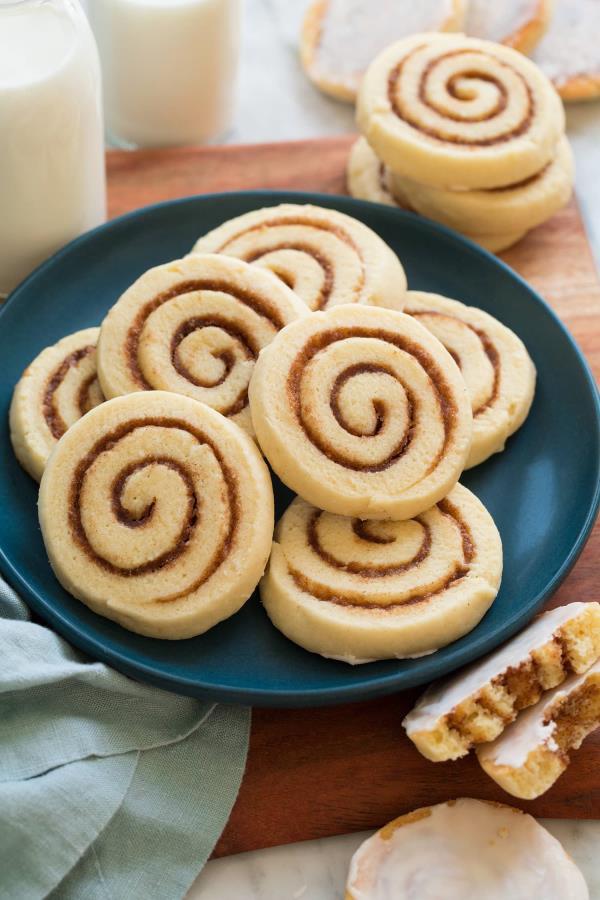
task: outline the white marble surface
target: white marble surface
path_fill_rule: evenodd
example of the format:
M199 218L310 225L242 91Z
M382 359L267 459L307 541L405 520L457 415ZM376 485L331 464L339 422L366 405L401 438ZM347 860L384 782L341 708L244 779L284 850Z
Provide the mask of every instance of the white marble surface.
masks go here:
M238 108L233 129L227 137L227 142L255 142L305 138L354 130L353 112L350 107L325 98L306 81L299 64L297 53L297 34L304 6L303 0L245 0L244 33ZM190 890L189 900L341 900L350 857L366 834L343 836L249 853L209 863ZM571 106L568 111L568 128L577 158L577 190L598 264L600 258L600 107L599 103ZM589 884L591 900L600 900L600 865L597 858L600 845L600 822L577 822L546 820L545 824L563 844L583 870Z

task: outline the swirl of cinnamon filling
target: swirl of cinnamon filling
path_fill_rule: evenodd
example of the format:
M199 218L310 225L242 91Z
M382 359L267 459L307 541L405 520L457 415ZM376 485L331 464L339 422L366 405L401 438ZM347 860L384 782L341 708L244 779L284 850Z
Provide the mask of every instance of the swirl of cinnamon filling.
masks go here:
M415 518L407 521L362 521L320 511L297 497L279 522L269 568L260 586L266 609L276 625L293 640L310 650L349 661L420 655L433 651L460 637L476 625L494 599L500 583L502 559L500 539L491 518L480 502L464 487L457 485L443 501Z
M40 498L40 520L46 547L55 572L64 587L96 611L136 631L153 636L178 638L198 634L237 610L256 586L268 554L273 522L273 496L268 473L257 449L247 436L221 416L193 400L159 391L143 395L135 394L109 401L91 413L64 437L43 477Z
M472 417L467 393L457 367L440 343L412 319L395 311L370 307L344 306L303 319L286 328L262 355L255 368L250 393L253 422L261 448L283 481L316 506L339 514L373 518L410 518L440 500L457 481L470 448Z
M48 457L56 443L73 423L104 400L97 377L96 362L96 345L99 333L99 328L88 328L65 337L54 345L45 349L27 368L15 389L10 412L11 436L15 452L21 464L36 480L40 480Z
M511 48L459 35L414 35L397 42L377 57L370 67L360 88L358 118L361 129L379 156L398 174L433 186L480 188L510 184L533 175L550 161L564 126L564 115L559 98L548 80L530 61Z
M306 309L293 292L272 276L237 260L217 255L198 255L150 270L125 292L103 322L99 346L99 374L106 396L113 397L134 391L154 389L173 391L200 400L251 431L247 391L253 367L259 353L288 322L306 313Z
M508 437L522 425L528 414L534 396L536 373L533 363L520 339L509 329L493 317L481 310L435 294L411 291L407 295L407 313L415 318L436 336L452 356L459 367L465 381L471 402L473 415L473 440L466 468L482 462L492 454L502 450Z
M279 206L254 211L230 220L198 240L192 253L211 252L230 255L271 271L296 292L311 310L323 310L339 304L373 302L401 309L406 286L406 278L400 262L388 246L373 232L359 221L334 210L306 205L283 204Z

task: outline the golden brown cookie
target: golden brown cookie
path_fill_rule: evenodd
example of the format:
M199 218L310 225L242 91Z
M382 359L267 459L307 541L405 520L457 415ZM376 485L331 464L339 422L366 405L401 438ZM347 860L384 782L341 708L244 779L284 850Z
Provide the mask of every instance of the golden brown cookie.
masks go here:
M193 249L193 253L220 253L237 257L258 267L270 270L294 290L311 310L320 310L347 303L372 303L401 309L406 288L406 277L400 262L389 246L374 232L358 220L336 210L309 205L283 204L252 211L228 221L199 239Z
M92 408L104 401L97 377L96 362L96 348L99 332L99 328L88 328L68 336L42 351L24 372L15 389L10 410L10 426L13 448L20 463L35 480L40 480L48 458L59 439L71 425Z
M156 638L179 639L198 635L237 611L252 593L263 572L269 554L273 529L273 494L269 473L254 443L241 429L206 405L177 394L157 391L131 394L105 402L76 423L61 439L45 470L40 489L39 514L44 541L54 572L65 589L98 613L135 632Z

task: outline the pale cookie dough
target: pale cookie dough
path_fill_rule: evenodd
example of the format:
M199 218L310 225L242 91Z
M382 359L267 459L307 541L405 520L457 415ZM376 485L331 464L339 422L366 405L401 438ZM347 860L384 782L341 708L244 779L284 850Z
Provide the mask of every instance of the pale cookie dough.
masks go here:
M459 35L441 34L420 34L393 44L374 60L361 83L357 108L359 128L380 159L399 175L434 186L452 189L492 188L513 184L537 173L554 157L557 143L564 130L564 110L556 91L538 67L520 53L506 46Z
M523 53L530 53L547 30L553 12L554 0L501 0L501 2L490 2L490 0L468 0L467 13L464 30L470 36L505 44Z
M454 191L432 188L402 177L390 175L390 189L401 194L417 212L460 231L480 235L494 235L500 232L529 230L543 223L568 203L572 193L574 174L573 155L567 138L563 135L558 144L556 155L540 172L520 183L494 189L463 191Z
M367 67L374 57L393 41L417 32L432 31L458 31L464 23L466 0L419 0L418 4L410 0L379 0L375 8L371 0L312 0L304 17L300 45L301 61L308 76L322 92L348 102L354 102L360 81Z
M533 401L536 379L536 370L524 345L517 335L496 319L484 311L438 295L424 292L408 291L405 312L412 315L435 335L450 353L460 368L471 400L473 416L473 436L471 449L465 468L477 465L504 448L506 441L525 421Z
M457 759L466 755L473 746L496 739L521 710L538 702L543 692L562 683L569 674L585 672L600 656L600 603L575 602L545 613L500 648L457 674L430 686L403 722L407 735L425 757L435 762Z
M199 635L237 611L253 592L263 572L270 550L273 528L273 493L269 473L253 441L237 426L202 403L177 394L159 391L133 394L103 403L74 425L60 441L45 470L40 489L39 513L44 543L56 576L66 590L99 614L135 632L155 638L178 639Z
M253 424L261 448L279 477L295 492L322 510L365 518L412 518L441 500L457 482L470 451L472 428L471 404L460 370L439 341L413 318L393 310L353 304L313 314L290 324L261 354L255 366L249 392Z
M73 423L104 400L97 378L96 365L96 345L99 333L99 328L88 328L68 336L42 351L25 370L14 391L10 409L10 433L14 451L21 465L37 482L41 479L47 460L59 439Z
M271 273L226 256L200 254L153 268L140 277L120 298L103 321L98 347L98 373L105 396L111 398L132 392L154 389L173 391L206 403L252 433L247 394L248 385L255 362L260 352L286 324L307 313L306 307L292 291Z
M543 696L537 704L523 712L495 741L478 747L477 756L484 771L506 791L512 795L524 799L534 799L547 791L567 768L570 761L569 752L580 747L585 737L600 726L600 660L583 674L572 675L556 688Z
M600 94L600 4L595 0L555 0L554 12L547 32L532 54L534 61L551 80L563 99L567 101L577 101L597 98Z
M346 303L379 303L401 309L406 288L406 277L400 261L388 245L374 232L361 222L336 210L308 205L284 204L253 211L228 221L199 239L191 252L224 253L271 270L297 293L311 310L319 310Z
M412 211L418 211L411 203L407 193L403 193L400 179L396 177L392 180L390 170L377 157L364 137L360 137L353 145L348 161L347 170L348 191L353 197ZM499 252L511 246L523 237L526 232L510 230L504 233L497 233L482 235L468 233L456 228L463 235L491 252ZM431 212L426 212L427 217L434 219L438 218ZM469 196L471 192L463 192L460 196ZM443 196L451 192L440 191ZM459 193L453 191L453 196ZM444 221L440 217L437 221Z
M497 596L502 570L501 540L491 517L476 496L458 484L443 501L411 521L364 521L325 513L297 497L278 523L269 565L259 589L270 620L289 638L311 652L353 664L388 658L410 658L434 652L474 629Z
M528 814L505 805L466 798L461 798L430 807L421 808L402 816L386 825L360 846L352 858L346 888L345 900L533 900L590 900L584 877L557 840Z

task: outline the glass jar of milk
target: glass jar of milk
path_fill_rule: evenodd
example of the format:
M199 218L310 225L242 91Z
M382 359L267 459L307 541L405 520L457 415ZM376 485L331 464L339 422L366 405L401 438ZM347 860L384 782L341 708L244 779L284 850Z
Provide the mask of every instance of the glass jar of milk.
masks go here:
M111 141L125 147L149 147L204 143L221 137L231 124L239 52L240 0L87 0L88 12L98 45L102 64L106 124Z
M104 154L100 75L97 51L89 26L77 0L0 0L0 294L6 294L41 261L72 238L103 221L106 216Z

